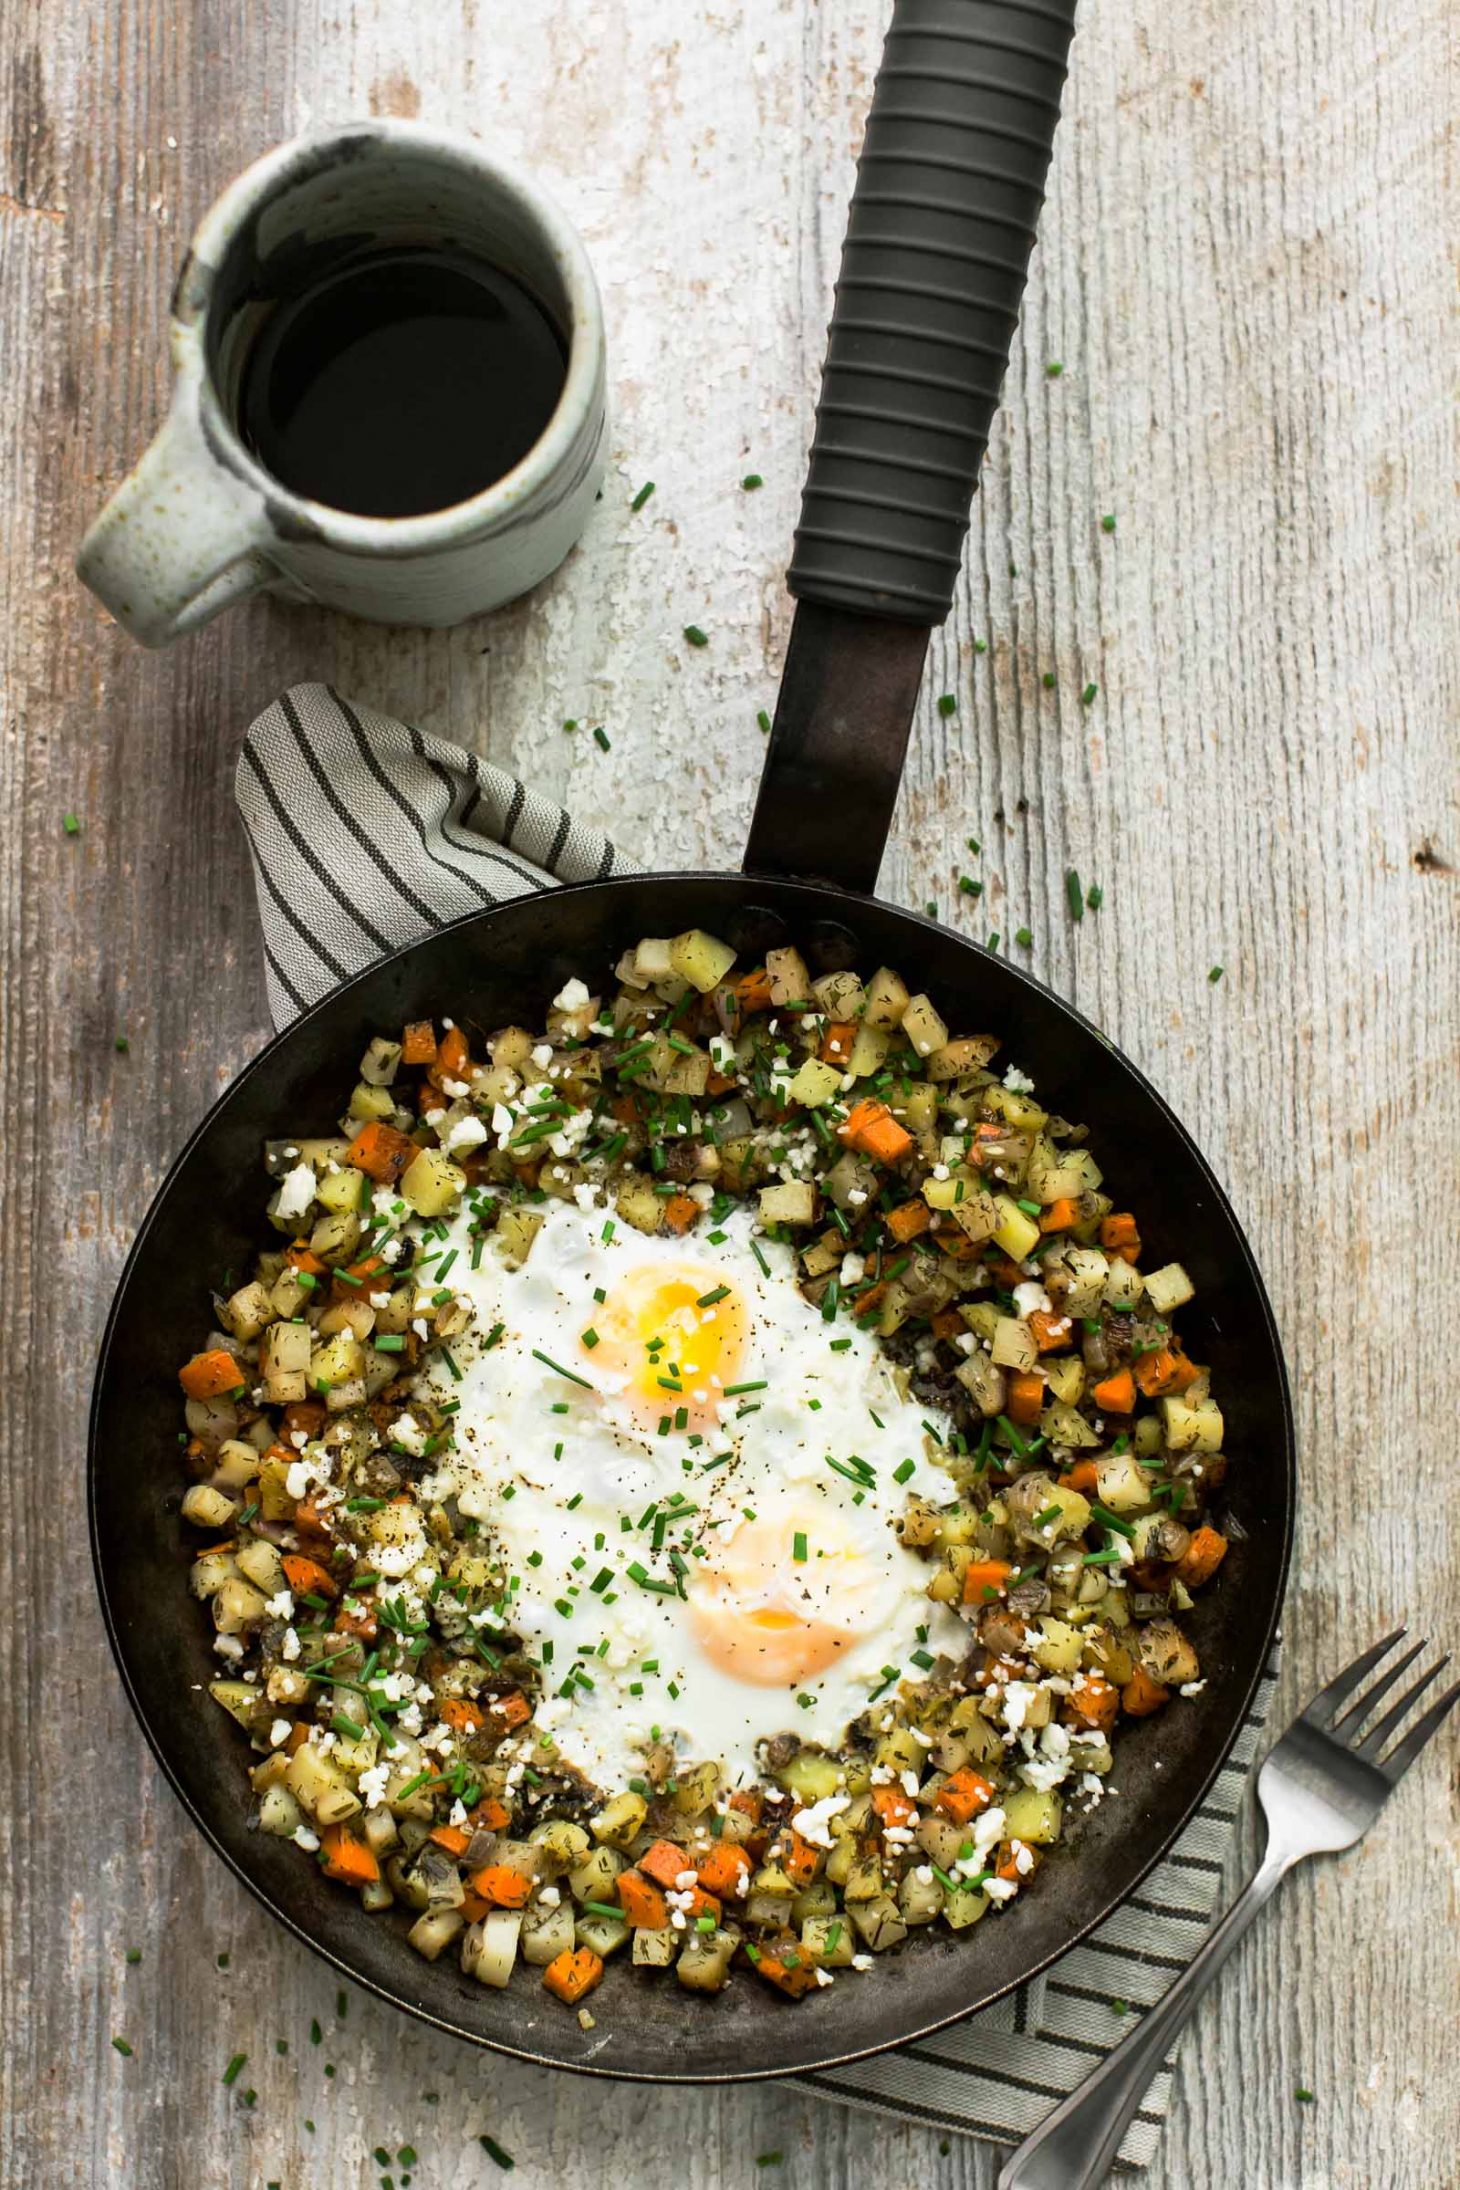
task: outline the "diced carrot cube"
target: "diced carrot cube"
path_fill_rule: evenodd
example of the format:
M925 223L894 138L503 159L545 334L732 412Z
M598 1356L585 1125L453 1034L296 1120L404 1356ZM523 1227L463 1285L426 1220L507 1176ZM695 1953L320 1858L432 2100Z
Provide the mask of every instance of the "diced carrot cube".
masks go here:
M695 1867L690 1860L687 1850L675 1843L661 1840L654 1842L646 1853L637 1858L637 1869L666 1889L675 1887L679 1877L686 1872L693 1872Z
M1006 1413L1011 1422L1026 1426L1037 1424L1044 1406L1045 1384L1043 1377L1036 1372L1024 1373L1013 1372L1008 1376L1006 1392Z
M433 1063L438 1052L433 1022L426 1020L408 1023L404 1028L401 1054L403 1063L410 1066L421 1066Z
M394 1186L420 1153L419 1145L397 1129L379 1121L372 1121L361 1128L347 1151L346 1162L379 1183Z
M603 1959L586 1946L573 1949L564 1949L546 1966L543 1976L543 1984L566 2004L574 2005L600 1982L604 1969Z
M932 1801L936 1811L958 1824L967 1823L973 1816L990 1805L994 1798L994 1789L991 1783L971 1767L966 1766L948 1775Z
M891 1211L885 1219L888 1230L899 1244L906 1244L927 1231L931 1223L931 1210L920 1196Z
M179 1372L179 1381L186 1395L195 1400L204 1401L239 1390L247 1381L245 1371L232 1353L222 1347L195 1354Z

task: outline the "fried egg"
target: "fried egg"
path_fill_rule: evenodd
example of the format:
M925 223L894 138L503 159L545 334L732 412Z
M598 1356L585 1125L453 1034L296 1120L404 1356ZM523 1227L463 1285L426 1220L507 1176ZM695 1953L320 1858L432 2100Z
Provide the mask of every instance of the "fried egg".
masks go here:
M878 1341L843 1317L831 1323L800 1293L793 1249L764 1237L744 1205L684 1239L641 1235L604 1210L551 1203L524 1265L509 1269L493 1240L473 1259L464 1220L453 1230L454 1284L473 1303L475 1335L456 1347L456 1450L424 1488L428 1497L454 1496L510 1574L511 1628L543 1670L536 1722L563 1758L605 1789L641 1773L646 1742L667 1741L685 1761L720 1760L732 1781L755 1776L757 1743L787 1731L834 1749L873 1696L967 1639L957 1617L925 1596L926 1564L898 1542L892 1523L912 1493L946 1500L953 1487L937 1456L947 1422L904 1396Z

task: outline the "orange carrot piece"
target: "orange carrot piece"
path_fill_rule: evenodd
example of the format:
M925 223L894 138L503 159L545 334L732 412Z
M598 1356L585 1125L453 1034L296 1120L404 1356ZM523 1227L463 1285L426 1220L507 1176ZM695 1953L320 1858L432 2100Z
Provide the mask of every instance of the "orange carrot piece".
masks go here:
M378 1183L394 1186L420 1152L419 1146L406 1135L381 1121L372 1121L361 1128L347 1151L346 1162L365 1173Z
M323 1260L312 1251L304 1241L296 1241L286 1250L285 1261L288 1266L299 1272L316 1276L324 1274L327 1267Z
M428 1065L435 1061L437 1046L433 1021L427 1020L407 1023L403 1031L401 1059L404 1064L412 1066Z
M713 1844L695 1864L698 1881L705 1892L722 1900L737 1898L740 1878L749 1876L754 1866L743 1847L723 1840Z
M1019 1849L1025 1853L1022 1867L1012 1841L1001 1843L996 1859L995 1876L1001 1880L1017 1885L1027 1883L1040 1859L1039 1850L1027 1842L1019 1842Z
M1133 1365L1135 1378L1146 1397L1165 1396L1185 1390L1199 1372L1179 1349L1161 1347L1138 1357Z
M503 1726L510 1731L525 1723L532 1716L532 1707L525 1695L519 1688L489 1699L487 1708L494 1720L500 1720Z
M804 1839L792 1826L784 1852L780 1855L780 1866L795 1886L801 1888L808 1886L816 1876L821 1863L821 1852L810 1842Z
M1070 1342L1073 1326L1071 1317L1053 1312L1034 1310L1025 1318L1039 1353L1055 1351L1067 1347Z
M524 1907L532 1891L532 1881L504 1864L488 1864L471 1875L472 1889L494 1906L517 1908Z
M485 1723L485 1713L475 1701L461 1697L448 1697L439 1704L439 1717L449 1726L459 1732L470 1734L480 1731Z
M233 1354L224 1348L216 1348L194 1355L179 1372L179 1381L186 1395L194 1400L205 1401L240 1389L246 1382L245 1372Z
M317 1436L324 1427L327 1419L327 1410L322 1402L316 1401L292 1402L284 1408L280 1425L286 1439L295 1433L302 1430L307 1438Z
M1200 1586L1209 1580L1221 1563L1228 1549L1228 1539L1214 1527L1203 1525L1193 1532L1190 1544L1180 1560L1175 1562L1174 1573L1188 1588Z
M1138 1258L1142 1244L1134 1215L1129 1212L1114 1212L1101 1219L1099 1230L1100 1243L1103 1248L1132 1263Z
M308 1743L308 1728L304 1723L295 1722L285 1744L286 1752L291 1756Z
M979 1257L981 1250L960 1228L952 1227L938 1232L935 1236L935 1245L950 1259L960 1262L972 1261ZM1016 1282L1022 1282L1022 1273Z
M964 1572L962 1600L964 1604L980 1604L991 1602L1004 1593L1013 1570L1010 1563L996 1558L972 1559Z
M994 1798L994 1789L991 1783L971 1767L965 1766L947 1776L934 1798L933 1806L941 1814L957 1824L965 1824L976 1814L990 1805Z
M893 1117L887 1105L870 1097L856 1103L838 1131L841 1138L851 1146L886 1164L896 1163L913 1145L911 1134Z
M290 1552L283 1555L282 1562L291 1590L300 1594L315 1593L332 1599L339 1594L338 1583L318 1559L299 1552Z
M723 1912L721 1900L714 1894L697 1885L689 1890L691 1897L686 1914L692 1921L704 1916L711 1916L718 1926Z
M1044 1404L1045 1384L1042 1376L1035 1372L1023 1373L1014 1372L1009 1375L1006 1390L1006 1413L1011 1422L1026 1426L1038 1423Z
M762 1816L764 1801L762 1791L754 1786L733 1792L729 1798L729 1807L750 1817L753 1822L758 1824Z
M750 1955L752 1967L764 1980L792 1998L802 1997L816 1982L815 1965L807 1958L803 1959L800 1950L793 1944L777 1952L767 1948L757 1948Z
M618 1900L626 1923L631 1929L663 1930L668 1927L669 1915L664 1889L635 1870L625 1870L617 1879Z
M1076 1677L1065 1700L1065 1709L1072 1718L1094 1730L1108 1730L1114 1721L1120 1701L1120 1693L1111 1682L1100 1674L1082 1674Z
M440 1846L453 1856L458 1858L465 1855L473 1836L462 1827L447 1824L433 1828L428 1836L430 1840Z
M1058 1198L1044 1208L1039 1220L1041 1232L1050 1232L1072 1229L1079 1220L1077 1200L1067 1196Z
M510 1809L496 1797L488 1796L478 1801L468 1812L468 1820L475 1827L490 1831L504 1831L511 1822Z
M647 1852L637 1859L637 1869L662 1887L674 1888L679 1875L695 1869L685 1848L665 1840L660 1840L653 1843Z
M740 1016L768 1009L771 1003L771 994L766 971L762 967L731 979L727 985L735 996Z
M1104 1413L1128 1414L1133 1411L1136 1401L1136 1392L1134 1376L1129 1368L1121 1368L1095 1384L1091 1395L1096 1406Z
M850 1022L830 1022L825 1030L819 1051L820 1060L845 1068L850 1056L856 1033L855 1024Z
M462 1080L471 1067L469 1044L460 1027L453 1026L444 1032L438 1044L435 1060L431 1068L430 1076L438 1085L446 1079Z
M380 1865L368 1846L342 1824L324 1828L320 1843L324 1859L322 1866L325 1875L342 1882L358 1886L378 1881L380 1874Z
M374 1613L367 1604L361 1603L357 1610L342 1602L336 1611L332 1624L333 1632L352 1635L362 1640L374 1641L378 1634L378 1622Z
M1098 1494L1098 1472L1095 1462L1086 1459L1074 1463L1057 1478L1060 1487L1073 1490L1088 1498Z
M968 1327L956 1306L938 1310L931 1319L931 1327L935 1337L946 1340L953 1339L965 1332Z
M545 1987L566 2004L574 2005L600 1982L604 1969L603 1959L588 1947L562 1950L546 1967L542 1976Z
M889 1785L875 1787L871 1793L872 1808L883 1825L898 1828L910 1826L918 1816L917 1804L900 1789Z
M708 1076L706 1084L706 1094L712 1098L729 1092L735 1088L738 1083L734 1075L723 1073L712 1069Z
M473 1924L479 1922L490 1912L492 1904L468 1888L464 1890L459 1912L466 1923Z
M297 1534L317 1539L322 1548L328 1548L330 1532L329 1519L311 1495L300 1501L295 1509L292 1524ZM291 1451L276 1454L272 1449L269 1457L281 1457L291 1461L294 1456Z
M1121 1705L1127 1714L1134 1717L1149 1715L1169 1701L1170 1693L1168 1688L1154 1680L1139 1664L1121 1691Z
M890 1211L885 1220L888 1230L899 1244L906 1244L926 1231L931 1223L931 1212L927 1204L920 1196Z
M666 1200L664 1208L665 1221L669 1231L682 1236L693 1226L700 1213L699 1204L689 1195L676 1193Z
M874 1314L880 1314L884 1302L889 1289L888 1282L884 1281L870 1287L856 1296L851 1304L854 1321L861 1325L866 1325Z

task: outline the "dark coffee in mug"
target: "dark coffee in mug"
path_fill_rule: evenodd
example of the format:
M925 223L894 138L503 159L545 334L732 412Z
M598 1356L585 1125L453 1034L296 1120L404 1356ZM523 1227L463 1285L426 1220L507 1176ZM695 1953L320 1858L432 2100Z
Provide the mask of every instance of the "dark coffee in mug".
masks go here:
M537 442L557 406L567 371L566 343L546 309L519 279L458 249L404 248L364 250L275 301L246 358L238 394L240 435L266 469L296 494L341 510L379 517L415 516L461 503L507 475Z

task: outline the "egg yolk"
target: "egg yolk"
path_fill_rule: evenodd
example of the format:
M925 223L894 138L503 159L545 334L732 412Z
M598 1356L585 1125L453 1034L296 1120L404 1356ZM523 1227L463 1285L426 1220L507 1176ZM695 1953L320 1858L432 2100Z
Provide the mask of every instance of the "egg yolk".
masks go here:
M740 1293L712 1267L661 1263L638 1265L616 1280L594 1313L595 1347L580 1340L595 1368L605 1368L626 1379L622 1395L646 1424L654 1427L665 1414L676 1420L683 1409L683 1428L702 1431L714 1424L723 1389L738 1381L746 1346L746 1312Z
M720 1549L695 1568L690 1590L690 1621L706 1656L737 1680L762 1685L798 1685L822 1675L856 1642L876 1630L885 1612L885 1577L878 1573L865 1547L843 1532L825 1510L788 1514L784 1511L742 1525Z

